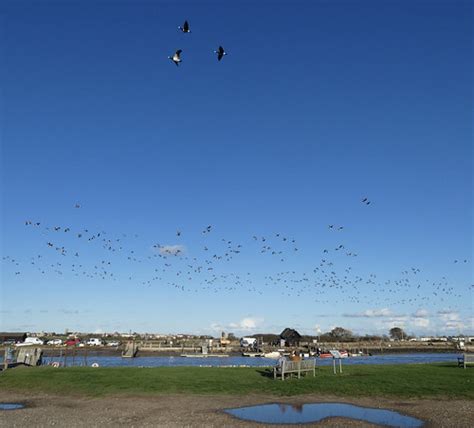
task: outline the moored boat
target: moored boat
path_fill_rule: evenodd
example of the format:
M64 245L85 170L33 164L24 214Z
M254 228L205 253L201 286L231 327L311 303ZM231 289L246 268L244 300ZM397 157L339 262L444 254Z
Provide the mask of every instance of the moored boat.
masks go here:
M266 358L277 359L281 357L281 356L280 352L276 351L271 351L273 352L264 353L263 357L264 356Z
M330 351L328 352L323 352L318 355L319 358L333 358L334 356ZM347 351L342 351L332 350L338 352L341 358L347 358L349 355Z

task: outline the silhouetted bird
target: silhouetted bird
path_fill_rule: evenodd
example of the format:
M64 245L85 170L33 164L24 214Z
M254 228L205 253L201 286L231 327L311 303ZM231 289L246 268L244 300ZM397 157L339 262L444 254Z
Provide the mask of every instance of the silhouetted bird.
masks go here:
M219 49L213 52L217 54L217 57L218 61L222 61L220 60L227 54L222 46L220 46L217 48Z
M186 20L183 25L184 26L178 26L178 29L182 31L184 33L189 33L191 32L188 21Z

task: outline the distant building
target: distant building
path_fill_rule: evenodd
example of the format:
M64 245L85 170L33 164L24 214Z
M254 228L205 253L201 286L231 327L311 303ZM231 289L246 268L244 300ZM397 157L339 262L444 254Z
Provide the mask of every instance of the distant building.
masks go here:
M15 332L11 333L7 332L0 332L0 344L7 342L17 343L24 342L27 336L27 332Z
M286 328L281 332L280 337L280 339L284 340L286 345L291 347L294 346L299 346L301 339L301 335L295 330L290 328Z

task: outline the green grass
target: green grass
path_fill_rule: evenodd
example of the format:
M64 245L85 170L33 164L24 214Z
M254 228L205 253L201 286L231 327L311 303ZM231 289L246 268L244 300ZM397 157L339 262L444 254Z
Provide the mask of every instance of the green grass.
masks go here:
M413 365L389 365L345 366L343 374L333 375L330 367L318 368L316 378L309 375L301 379L275 380L265 375L263 368L209 368L187 367L137 368L92 368L88 367L60 368L47 367L10 369L0 374L0 390L20 392L24 391L95 396L103 396L113 394L219 394L240 395L249 394L296 395L313 393L346 396L362 396L463 398L474 399L474 370L470 369L464 370L448 364L415 364Z

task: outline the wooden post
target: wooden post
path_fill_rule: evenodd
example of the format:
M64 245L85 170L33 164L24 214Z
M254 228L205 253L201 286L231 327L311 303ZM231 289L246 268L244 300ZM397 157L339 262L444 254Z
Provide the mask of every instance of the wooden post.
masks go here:
M10 349L9 347L5 347L4 354L4 370L7 370L8 366L8 359L9 349Z
M339 363L340 373L342 373L342 359L339 359Z
M335 375L336 373L336 362L334 357L333 359L333 371Z

